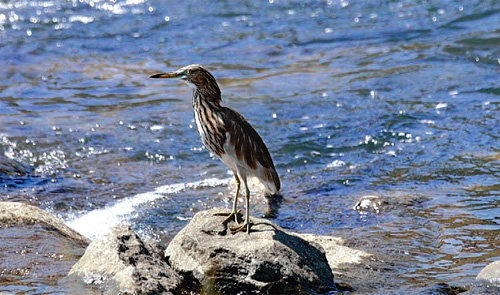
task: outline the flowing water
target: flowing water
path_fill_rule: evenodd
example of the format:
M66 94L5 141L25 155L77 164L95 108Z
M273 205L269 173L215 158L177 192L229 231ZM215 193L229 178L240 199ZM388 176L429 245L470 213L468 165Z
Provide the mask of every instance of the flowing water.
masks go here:
M351 245L394 261L380 271L382 280L369 277L355 285L361 293L398 291L413 294L428 292L441 283L464 287L470 286L481 268L500 257L500 2L493 0L452 1L399 0L257 1L45 0L0 0L0 200L27 202L49 210L89 237L98 237L114 225L126 221L142 234L167 243L196 212L217 206L230 206L232 186L227 168L203 148L196 132L191 105L191 91L183 84L173 81L147 79L150 73L172 70L190 63L204 64L220 82L224 103L240 111L255 127L269 146L282 181L284 200L274 221L283 227L298 232L346 237ZM58 277L40 276L36 284L24 283L22 273L14 284L0 280L0 291L46 294L66 292ZM354 205L365 195L376 195L382 203L377 210L354 210ZM252 214L259 215L266 211L261 197L253 197Z

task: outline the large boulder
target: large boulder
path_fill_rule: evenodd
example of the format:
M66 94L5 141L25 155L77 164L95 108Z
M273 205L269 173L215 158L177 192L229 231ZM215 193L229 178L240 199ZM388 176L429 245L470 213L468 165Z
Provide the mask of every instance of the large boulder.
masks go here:
M31 292L55 292L60 289L59 279L65 276L70 268L83 254L88 243L87 239L68 227L59 219L49 212L27 204L11 202L0 202L0 285L7 285L15 290L16 286L20 286L20 290L29 285Z
M203 291L212 294L237 294L242 292L248 294L256 293L271 294L306 294L316 292L325 292L335 288L333 276L323 249L317 244L312 244L297 236L289 233L267 220L256 218L251 219L253 224L250 234L239 232L233 235L228 228L235 225L234 221L228 224L221 224L225 217L215 216L222 209L213 209L197 213L189 224L176 235L167 248L165 255L174 269L184 273L191 273L202 285Z
M495 287L500 287L500 260L496 261L489 264L484 268L480 271L476 278L476 280L486 283L488 285L497 286Z
M68 280L76 280L85 282L89 286L93 286L105 294L179 294L184 293L189 294L190 290L195 292L198 286L195 280L188 275L177 273L169 266L163 255L165 249L153 241L143 242L138 236L125 225L121 225L112 229L110 233L104 237L91 243L83 256L71 269L68 275Z

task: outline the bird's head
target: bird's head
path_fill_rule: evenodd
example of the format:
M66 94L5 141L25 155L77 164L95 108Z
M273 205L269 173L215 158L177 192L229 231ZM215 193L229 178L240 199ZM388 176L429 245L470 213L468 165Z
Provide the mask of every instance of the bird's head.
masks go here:
M155 74L150 76L150 78L171 78L181 80L188 84L190 87L199 89L201 90L207 87L214 88L218 89L217 83L214 77L202 66L198 64L193 64L181 68L173 72L165 73L161 73Z

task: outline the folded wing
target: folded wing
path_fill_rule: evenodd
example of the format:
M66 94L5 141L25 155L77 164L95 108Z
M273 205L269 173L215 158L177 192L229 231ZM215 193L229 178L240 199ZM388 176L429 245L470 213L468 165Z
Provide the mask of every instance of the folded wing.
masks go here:
M226 130L230 135L230 143L233 147L236 155L240 163L244 161L247 167L255 171L253 174L258 177L269 189L273 193L277 193L280 189L280 182L279 177L276 171L270 154L263 140L251 125L246 120L246 119L237 112L229 108L223 107L223 119Z

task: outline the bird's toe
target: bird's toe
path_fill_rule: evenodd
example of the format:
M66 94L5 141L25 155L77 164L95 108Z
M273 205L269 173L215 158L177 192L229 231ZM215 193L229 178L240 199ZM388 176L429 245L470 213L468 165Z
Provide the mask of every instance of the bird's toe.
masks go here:
M236 234L238 232L242 231L246 231L248 235L250 232L250 224L247 220L246 222L236 227L232 227L230 228L231 232L231 234Z
M223 224L230 222L233 217L237 225L239 225L239 221L238 218L240 214L240 210L239 210L235 212L234 211L226 212L220 212L213 214L216 216L226 216L226 218L222 221L222 225Z

